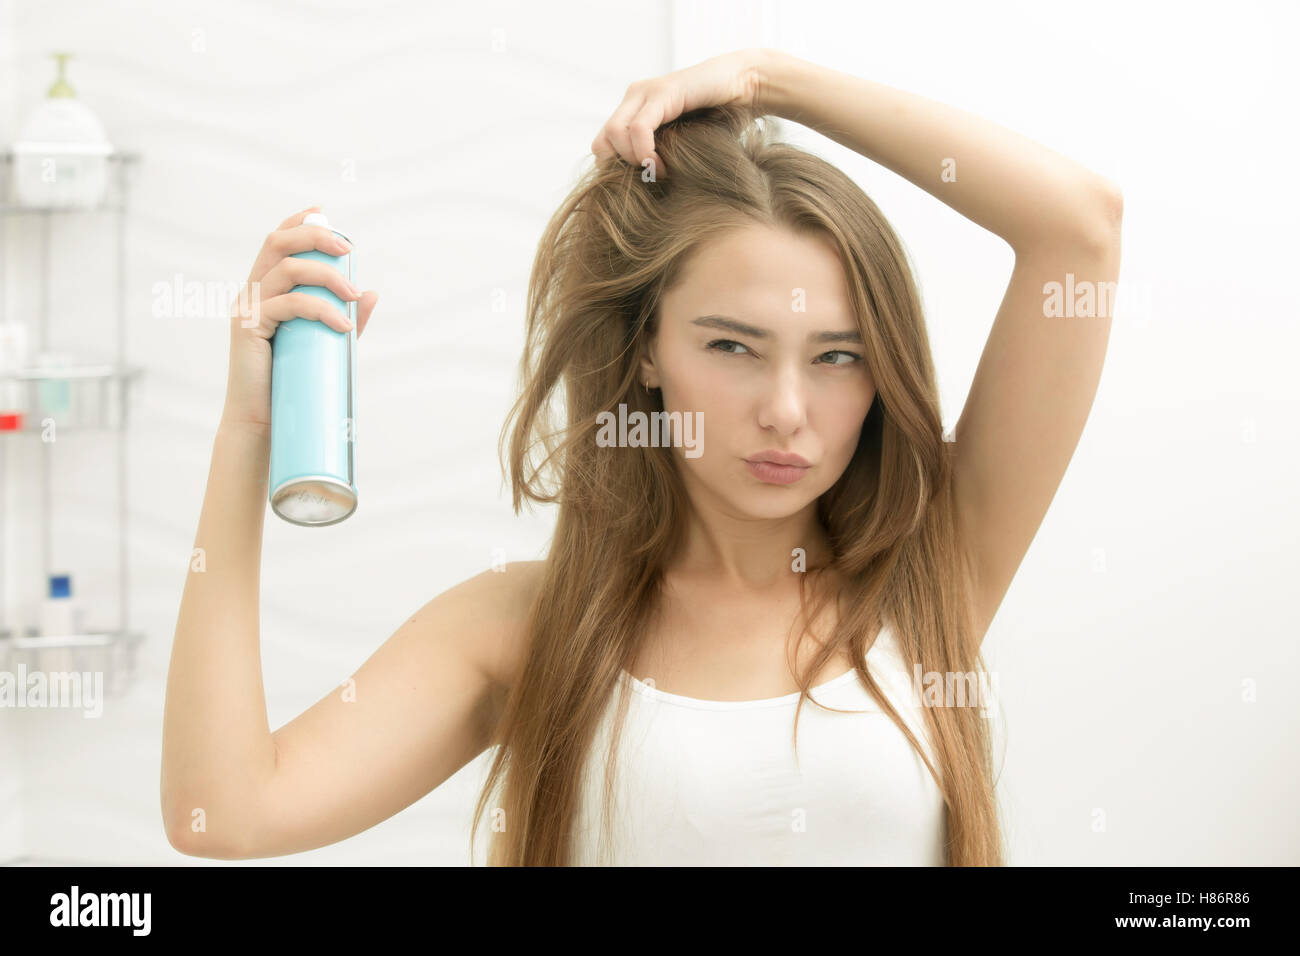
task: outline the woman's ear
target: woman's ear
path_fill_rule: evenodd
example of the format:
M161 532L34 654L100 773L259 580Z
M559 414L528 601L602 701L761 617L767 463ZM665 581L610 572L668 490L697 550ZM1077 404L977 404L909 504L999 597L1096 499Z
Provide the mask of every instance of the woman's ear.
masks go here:
M648 352L643 351L638 367L638 376L641 386L648 389L659 388L658 377L653 358Z

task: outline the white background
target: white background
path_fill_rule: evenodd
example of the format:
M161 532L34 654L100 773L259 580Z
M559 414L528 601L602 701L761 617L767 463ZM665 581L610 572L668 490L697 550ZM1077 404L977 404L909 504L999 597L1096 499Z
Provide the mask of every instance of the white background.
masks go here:
M589 157L589 143L630 83L736 48L762 44L974 111L1071 157L1121 184L1126 202L1119 306L1097 402L1073 463L984 644L1007 715L1000 792L1011 864L1297 864L1297 708L1287 682L1297 666L1296 356L1295 66L1284 45L1295 33L1294 7L1285 3L1196 8L1189 4L597 3L110 3L0 0L0 143L7 145L53 78L52 50L74 51L68 78L119 147L141 153L127 228L127 354L146 370L132 398L128 473L131 625L145 632L135 684L96 720L68 711L0 711L0 861L228 865L180 856L165 841L159 811L158 778L165 671L226 381L227 318L154 318L155 282L243 280L265 233L290 213L316 202L356 241L361 280L382 297L359 351L359 512L338 527L308 531L267 515L260 615L270 726L282 726L346 678L416 607L492 562L542 557L554 514L513 516L501 487L495 440L514 391L528 271L543 225ZM948 426L956 421L1013 264L1008 247L908 182L818 135L786 123L787 136L843 166L880 205L904 240L920 280ZM486 756L394 818L336 846L265 863L467 863L468 822ZM93 556L110 543L111 448L92 437L59 445L55 562L72 570L95 619L114 620L113 587ZM109 232L85 214L55 224L54 341L66 347L93 341L112 308ZM35 447L4 437L4 624L26 624L42 568L32 567ZM6 222L3 316L22 320L31 303L31 223Z

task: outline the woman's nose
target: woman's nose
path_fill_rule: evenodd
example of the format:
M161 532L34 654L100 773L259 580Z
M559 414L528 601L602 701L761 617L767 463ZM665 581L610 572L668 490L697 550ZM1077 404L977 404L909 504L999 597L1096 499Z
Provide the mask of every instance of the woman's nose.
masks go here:
M759 423L762 428L770 428L782 434L792 434L806 423L806 396L804 392L804 384L797 369L780 369L764 385L765 392L760 400Z

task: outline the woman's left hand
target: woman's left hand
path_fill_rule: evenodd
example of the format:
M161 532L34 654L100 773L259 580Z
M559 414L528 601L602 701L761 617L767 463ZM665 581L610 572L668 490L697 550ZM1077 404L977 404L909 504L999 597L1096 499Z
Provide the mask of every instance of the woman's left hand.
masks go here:
M756 48L748 48L711 58L693 66L654 78L635 82L630 85L621 103L593 141L590 148L599 161L616 154L633 166L644 168L647 160L653 160L656 178L665 176L665 165L655 152L653 134L659 126L689 111L715 105L739 104L750 106L759 104L762 84L760 68L766 51Z

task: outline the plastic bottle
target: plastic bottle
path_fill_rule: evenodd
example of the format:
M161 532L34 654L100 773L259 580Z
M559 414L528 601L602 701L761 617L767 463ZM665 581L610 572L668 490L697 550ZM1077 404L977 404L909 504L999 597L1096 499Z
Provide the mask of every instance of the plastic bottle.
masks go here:
M60 574L49 576L49 595L42 603L40 615L40 633L42 637L65 637L83 634L84 616L82 606L73 598L70 575Z

